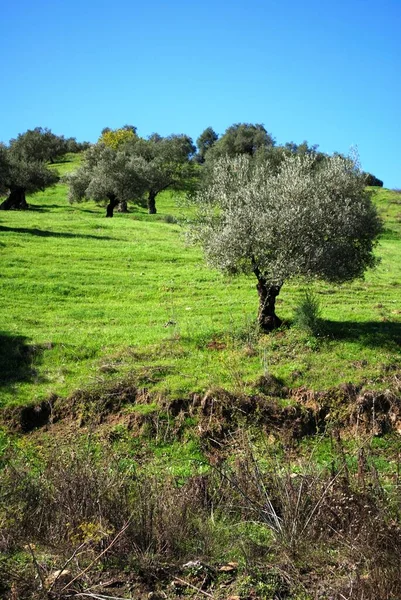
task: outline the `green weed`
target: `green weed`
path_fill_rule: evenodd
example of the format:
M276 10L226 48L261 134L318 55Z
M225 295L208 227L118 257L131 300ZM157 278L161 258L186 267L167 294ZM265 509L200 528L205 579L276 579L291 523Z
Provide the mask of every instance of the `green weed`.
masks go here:
M301 297L299 304L295 307L294 320L295 324L301 329L308 333L310 333L315 336L318 335L321 330L321 319L320 321L321 313L320 300L314 292L310 290L306 290Z

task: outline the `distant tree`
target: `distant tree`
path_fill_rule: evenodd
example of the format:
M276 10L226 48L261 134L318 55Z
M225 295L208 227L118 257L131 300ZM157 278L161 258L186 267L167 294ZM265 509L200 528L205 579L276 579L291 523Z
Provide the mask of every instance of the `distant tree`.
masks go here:
M112 130L108 128L104 128L98 141L115 150L123 148L126 143L136 138L137 138L136 127L130 125L126 125L123 127L118 129Z
M263 148L271 148L275 143L273 138L266 130L264 126L260 124L254 124L240 123L232 125L228 128L218 141L216 141L207 153L208 160L210 159L214 160L217 158L225 156L233 157L242 154L254 156L257 151Z
M373 175L369 173L365 173L365 184L368 186L372 186L383 187L383 181L379 179Z
M214 131L212 127L207 127L201 134L198 138L196 142L197 147L198 151L196 158L199 163L203 163L205 160L206 153L212 148L218 139L218 134Z
M130 131L135 135L137 135L137 127L129 124L127 124L122 127L123 130Z
M82 152L86 150L91 146L90 142L77 142L76 138L72 137L66 139L66 152L71 153L78 153Z
M195 147L190 137L182 134L162 137L158 134L152 134L147 140L140 138L131 140L124 148L132 157L142 158L141 168L146 198L149 214L156 214L156 198L159 193L167 189L184 189L194 173L193 165L190 160L195 151Z
M26 199L26 194L44 190L47 187L56 183L59 179L57 172L49 169L45 162L28 157L19 151L15 151L15 145L7 147L1 143L0 148L0 196L7 196L0 206L0 210L9 210L14 209L19 210L29 208Z
M115 150L100 142L88 149L85 154L82 165L79 169L66 176L66 180L69 185L69 199L70 203L91 199L102 205L106 204L106 217L113 217L115 208L121 203L125 203L136 198L140 199L144 193L146 163L143 159L129 155L125 152Z
M281 325L281 321L275 312L275 302L284 282L294 277L317 278L339 283L363 276L365 270L376 263L373 251L376 239L381 230L381 222L369 195L365 190L365 179L351 160L337 156L325 159L316 169L315 157L308 154L301 156L292 153L283 159L277 172L266 161L256 162L248 155L221 158L213 164L211 180L193 198L196 214L189 231L190 239L202 245L208 264L228 274L252 274L256 277L259 300L258 322L261 329L267 332Z
M277 172L280 168L282 162L287 157L295 155L303 157L304 156L309 156L313 157L313 168L315 168L328 156L318 150L318 145L309 145L307 141L305 141L300 144L296 144L295 142L289 142L283 145L263 146L257 150L254 156L256 162L267 162L272 171L273 172Z
M22 160L46 162L52 163L59 157L67 152L67 141L63 136L59 136L51 132L51 130L46 128L37 127L32 130L28 130L24 133L17 136L17 138L10 140L10 147L15 157L17 157Z

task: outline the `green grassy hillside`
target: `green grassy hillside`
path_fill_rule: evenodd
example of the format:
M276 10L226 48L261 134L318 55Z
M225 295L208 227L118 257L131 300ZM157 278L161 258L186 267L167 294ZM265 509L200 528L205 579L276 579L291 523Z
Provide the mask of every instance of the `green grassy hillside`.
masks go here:
M0 596L8 600L81 597L174 600L183 597L242 600L377 600L393 600L401 595L400 437L401 423L401 194L388 190L373 191L386 228L377 248L382 263L363 280L339 287L316 282L312 286L322 310L318 331L311 334L291 322L306 289L303 282L286 283L278 299L277 312L284 320L283 328L269 335L259 335L255 326L257 304L256 281L243 277L230 281L205 266L200 250L185 245L179 198L165 192L158 201L158 214L150 217L140 206L106 220L104 208L91 203L68 205L66 185L61 184L29 198L30 211L0 213L1 298L0 361ZM64 173L78 166L79 156L54 166Z
M52 394L68 396L74 389L134 372L148 372L150 388L175 396L216 386L232 389L246 386L266 372L282 378L287 386L321 389L347 381L375 380L389 366L401 360L401 195L387 190L375 190L375 198L387 227L376 252L383 260L377 270L367 273L365 280L339 287L316 283L313 287L321 303L323 323L321 335L317 338L290 327L271 335L258 338L255 328L257 301L254 280L243 277L230 280L207 268L199 250L186 246L183 231L174 221L181 213L171 192L160 196L157 217L147 215L144 209L134 206L129 214L118 214L112 219L106 219L104 209L92 203L68 205L66 185L60 184L28 199L31 209L25 212L4 212L0 215L1 297L1 357L0 394L2 404L40 401ZM278 300L278 314L290 324L304 286L302 282L285 284ZM76 162L55 165L63 172L74 167Z

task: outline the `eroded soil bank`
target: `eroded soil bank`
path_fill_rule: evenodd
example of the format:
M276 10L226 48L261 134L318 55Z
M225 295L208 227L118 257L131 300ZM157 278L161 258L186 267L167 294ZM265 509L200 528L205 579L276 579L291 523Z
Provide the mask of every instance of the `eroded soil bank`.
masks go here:
M8 600L50 598L136 598L152 600L205 597L218 600L289 599L295 600L390 599L401 597L401 520L400 485L401 377L395 370L378 384L342 385L320 393L302 388L288 389L272 376L258 379L251 394L233 394L219 388L174 399L152 394L133 378L75 391L69 398L51 397L39 404L4 409L1 417L5 440L0 452L0 595Z

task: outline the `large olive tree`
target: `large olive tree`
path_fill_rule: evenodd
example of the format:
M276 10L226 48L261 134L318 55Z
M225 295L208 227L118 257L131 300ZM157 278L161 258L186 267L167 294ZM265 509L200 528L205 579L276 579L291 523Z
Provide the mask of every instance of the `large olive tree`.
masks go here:
M189 228L190 239L202 245L208 264L228 274L252 274L256 277L259 300L258 324L263 331L270 331L280 326L281 321L275 312L275 301L284 282L295 277L317 278L340 283L362 276L367 268L374 266L376 261L373 251L376 239L381 230L381 222L365 188L364 178L352 160L338 156L328 157L317 166L314 154L302 156L292 154L282 158L279 168L272 168L268 161L258 162L246 155L222 158L213 165L212 176L204 187L192 198L197 213Z

